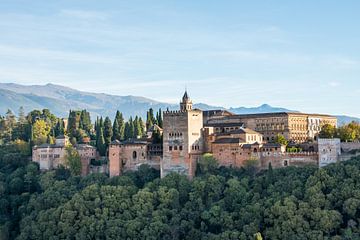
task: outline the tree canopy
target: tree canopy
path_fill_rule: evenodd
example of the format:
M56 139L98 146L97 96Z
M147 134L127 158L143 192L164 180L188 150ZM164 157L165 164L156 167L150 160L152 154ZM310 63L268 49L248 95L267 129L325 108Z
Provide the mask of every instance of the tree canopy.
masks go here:
M333 164L321 169L311 167L272 169L255 173L245 169L218 167L210 155L204 156L200 162L201 170L192 181L181 175L173 173L162 179L159 178L159 171L143 165L136 172L127 172L122 176L110 178L103 174L92 174L82 177L71 174L69 169L62 168L44 173L40 172L37 165L28 161L27 152L21 150L21 145L2 145L0 151L0 239L230 239L360 239L360 157L344 163Z

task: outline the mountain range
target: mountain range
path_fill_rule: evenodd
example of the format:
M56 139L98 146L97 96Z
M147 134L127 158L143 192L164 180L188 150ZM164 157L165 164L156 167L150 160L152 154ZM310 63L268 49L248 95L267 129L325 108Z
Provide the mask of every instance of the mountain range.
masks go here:
M70 109L87 109L91 114L93 118L97 116L105 116L114 117L116 110L120 110L126 117L137 115L145 117L146 112L149 108L158 109L178 109L178 105L156 101L148 98L137 96L120 96L101 93L94 93L81 91L59 85L52 84L40 85L23 85L11 83L0 83L0 114L4 115L9 108L16 114L21 105L26 110L40 109L49 108L55 115L63 117L67 117L68 113ZM278 107L273 107L267 104L264 104L258 107L252 107L248 108L244 107L229 108L228 111L238 114L250 114L270 112L295 112L297 111ZM352 121L356 121L360 122L359 118L344 116L337 116L339 124L344 124ZM208 105L203 103L198 103L195 107L203 110L218 109L226 110L222 107Z

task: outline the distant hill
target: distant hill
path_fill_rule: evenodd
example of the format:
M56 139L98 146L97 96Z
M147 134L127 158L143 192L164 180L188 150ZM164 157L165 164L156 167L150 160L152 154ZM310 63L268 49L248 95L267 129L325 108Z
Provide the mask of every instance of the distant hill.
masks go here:
M360 123L360 118L346 116L344 115L340 115L336 116L338 120L338 124L339 126L355 121L353 122L357 122Z
M70 109L87 109L91 114L93 118L97 116L105 116L114 117L116 110L120 110L127 117L137 115L145 117L146 111L150 108L157 110L160 108L164 110L167 108L172 109L178 109L178 104L164 103L147 98L138 96L120 96L101 93L95 93L79 91L74 89L55 84L37 85L23 85L11 83L0 83L0 114L5 114L8 108L16 113L21 105L27 110L48 108L55 114L62 117L67 117ZM260 105L262 106L249 108L243 107L231 108L227 110L237 114L248 114L272 112L296 112L298 111L277 107L273 107L267 104ZM195 107L203 110L218 109L226 109L222 107L208 105L203 103L193 105ZM353 121L360 121L360 119L347 116L338 116L339 125Z
M66 87L52 84L27 86L9 83L0 83L0 114L4 114L7 110L9 108L16 113L21 105L27 110L48 108L55 114L66 118L70 109L87 109L93 117L101 115L114 117L117 108L127 117L134 115L139 115L143 116L150 107L156 110L160 108L165 109L168 107L172 109L178 106L177 105L159 102L147 98L136 96L119 96L100 93L93 93L80 91Z
M297 111L291 110L284 108L277 107L273 107L267 104L264 104L258 107L252 107L248 108L246 107L230 108L229 111L234 113L237 114L255 114L260 113L279 112L299 112Z

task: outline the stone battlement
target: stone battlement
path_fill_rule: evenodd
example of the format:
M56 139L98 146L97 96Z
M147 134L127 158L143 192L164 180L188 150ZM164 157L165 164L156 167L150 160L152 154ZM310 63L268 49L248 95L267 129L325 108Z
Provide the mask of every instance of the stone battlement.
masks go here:
M171 110L163 112L163 115L166 116L178 116L183 115L188 111L178 110Z

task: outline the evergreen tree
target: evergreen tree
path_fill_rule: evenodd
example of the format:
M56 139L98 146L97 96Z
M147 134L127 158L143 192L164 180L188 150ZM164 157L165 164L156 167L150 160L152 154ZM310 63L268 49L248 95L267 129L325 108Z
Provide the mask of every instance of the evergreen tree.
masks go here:
M19 112L18 115L19 113L18 122L21 124L26 124L26 119L24 109L22 106L19 108Z
M135 134L135 129L134 122L131 116L129 119L129 134L130 138L134 138L136 137Z
M157 122L158 126L162 128L163 124L162 116L162 112L161 108L160 108L157 114Z
M114 119L113 128L113 133L112 140L118 140L120 141L121 139L119 126L117 118Z
M111 121L109 117L106 117L104 123L104 133L105 143L107 147L108 147L111 141L113 135L113 131Z
M99 131L97 137L97 148L99 152L99 153L101 156L105 156L106 152L106 146L104 136L103 130L100 126L99 129Z
M146 126L146 130L150 129L153 125L154 123L153 118L154 120L153 113L153 112L151 108L150 107L149 111L147 111Z
M81 113L80 118L81 128L86 131L87 134L89 134L92 128L91 120L90 115L90 113L85 110L82 110Z
M116 113L116 117L115 117L118 123L119 132L119 136L118 140L122 140L124 139L125 123L123 116L121 112L117 111Z
M99 122L99 126L97 127L101 128L104 128L104 122L102 117L101 115Z
M143 133L140 121L138 117L139 116L136 116L133 123L134 127L134 136L135 138L140 137L144 136L143 135Z
M139 117L138 122L139 120L140 130L142 134L142 136L145 135L146 132L144 128L144 123L141 117Z
M125 124L124 138L127 140L128 139L133 138L135 137L135 133L134 120L133 122L132 117L130 117L128 121Z
M67 132L68 132L70 136L75 136L76 134L76 130L78 129L79 123L77 120L77 112L75 111L70 110L68 119L68 123Z
M57 136L64 135L64 125L62 119L59 118L55 127L55 136L54 134L55 138Z

